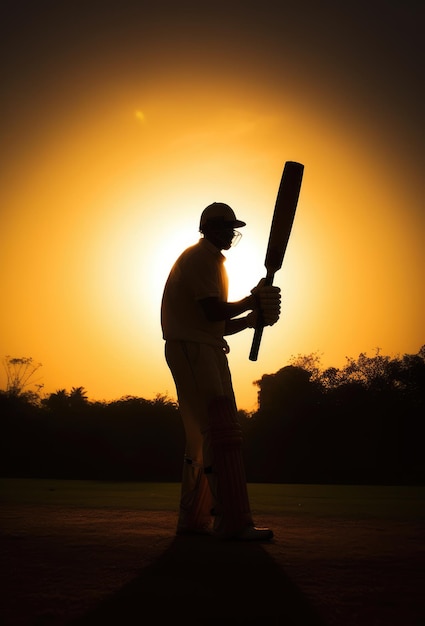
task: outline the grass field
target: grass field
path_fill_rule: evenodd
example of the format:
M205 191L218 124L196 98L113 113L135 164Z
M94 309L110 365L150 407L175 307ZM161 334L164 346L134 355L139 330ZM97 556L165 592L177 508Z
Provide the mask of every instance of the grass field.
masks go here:
M279 624L290 626L424 626L425 554L425 487L252 484L248 485L255 521L272 526L276 539L270 544L250 545L219 541L211 537L175 538L180 484L174 483L122 483L116 482L0 479L1 514L0 619L1 626L92 626L110 624L122 625L149 622L160 624L185 618L189 610L197 626L264 626Z
M264 484L249 484L249 491L253 509L261 513L299 513L319 516L323 515L359 517L425 517L425 486L383 486ZM0 479L0 501L12 504L74 506L96 508L125 508L139 510L175 510L178 506L180 485L176 483L113 482L69 480Z

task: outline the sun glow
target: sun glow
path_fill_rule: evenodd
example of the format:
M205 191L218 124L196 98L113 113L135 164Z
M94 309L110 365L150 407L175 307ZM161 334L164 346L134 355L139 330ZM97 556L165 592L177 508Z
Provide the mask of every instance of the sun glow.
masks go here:
M95 399L133 393L150 397L159 392L175 393L164 359L160 325L160 302L166 278L179 253L199 239L199 217L204 207L214 201L227 202L247 225L237 246L225 252L231 300L243 299L265 274L264 258L278 185L285 160L297 160L306 164L299 205L285 259L274 281L282 290L283 305L281 322L266 333L258 364L248 362L250 335L231 337L231 359L237 366L233 374L239 403L251 409L256 395L251 381L282 367L291 354L323 350L335 366L334 354L341 361L340 351L356 356L356 350L392 346L395 334L414 350L420 322L420 292L410 293L402 274L419 283L419 265L411 260L409 246L414 239L419 243L419 228L402 221L397 208L405 197L398 186L395 164L371 149L367 159L365 146L336 120L315 108L312 113L286 103L283 111L272 96L247 102L247 87L229 82L226 100L212 92L198 92L187 82L184 99L164 78L164 85L157 83L155 96L141 98L133 87L119 93L89 94L64 128L53 115L39 144L31 145L31 153L17 164L13 179L26 181L8 192L1 241L2 264L9 269L2 282L9 304L0 312L5 352L24 354L44 363L46 390L83 385ZM353 176L359 169L373 172L371 179ZM109 104L99 115L98 100ZM133 102L144 102L142 111ZM394 315L386 318L390 305Z

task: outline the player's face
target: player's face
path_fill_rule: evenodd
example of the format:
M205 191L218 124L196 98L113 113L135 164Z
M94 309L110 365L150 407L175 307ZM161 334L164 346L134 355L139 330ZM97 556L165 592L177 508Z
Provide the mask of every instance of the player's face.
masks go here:
M221 250L227 250L231 247L234 237L239 234L238 240L240 238L240 234L236 232L233 228L224 228L211 231L208 233L207 237L215 246Z

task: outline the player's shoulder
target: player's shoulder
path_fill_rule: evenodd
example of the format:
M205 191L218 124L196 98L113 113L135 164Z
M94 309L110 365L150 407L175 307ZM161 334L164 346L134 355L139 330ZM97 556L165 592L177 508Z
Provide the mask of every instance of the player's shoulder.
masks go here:
M207 256L205 247L202 243L203 241L202 239L185 249L181 254L179 258L180 262L199 262Z
M195 258L198 254L198 244L195 244L188 247L182 251L178 257L176 262L177 264L181 264L189 261L193 258Z
M219 250L213 246L210 242L203 238L201 238L197 243L185 249L176 262L176 266L182 270L196 272L203 272L208 271L214 268L219 264L222 264L223 256Z

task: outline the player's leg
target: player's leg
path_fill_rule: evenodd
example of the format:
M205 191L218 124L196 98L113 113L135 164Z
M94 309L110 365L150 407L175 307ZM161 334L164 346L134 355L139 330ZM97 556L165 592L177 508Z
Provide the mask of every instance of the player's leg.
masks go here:
M223 538L233 538L247 541L270 540L273 536L272 531L266 528L255 528L251 514L243 455L243 444L242 431L238 418L231 377L226 354L221 350L204 344L201 348L198 369L204 373L199 384L205 382L202 396L208 398L207 411L208 417L207 428L203 430L204 438L204 458L205 468L216 503L214 529L217 535Z
M182 474L179 514L177 530L178 534L203 532L211 526L211 512L214 506L213 499L209 484L204 472L203 455L203 437L201 431L200 416L205 410L198 400L198 389L196 379L193 373L193 364L188 354L188 346L180 342L167 342L166 349L166 357L175 381L179 404L179 410L184 427L186 440Z
M214 506L212 494L204 469L203 458L203 438L189 407L185 411L184 400L181 412L185 432L186 442L185 453L183 465L179 517L177 529L179 533L192 532L203 532L211 527L211 512Z
M190 524L201 524L208 516L209 494L206 490L205 475L202 470L203 463L214 503L215 517L214 527L217 535L226 538L236 537L243 540L257 540L270 539L274 534L267 529L255 529L252 523L242 451L242 434L238 420L230 373L226 356L222 350L206 344L167 342L166 356L176 384L180 408L186 434L186 457L192 461L184 464L180 515L181 525L186 527ZM193 460L198 461L198 465L193 465ZM203 440L202 451L199 449Z

